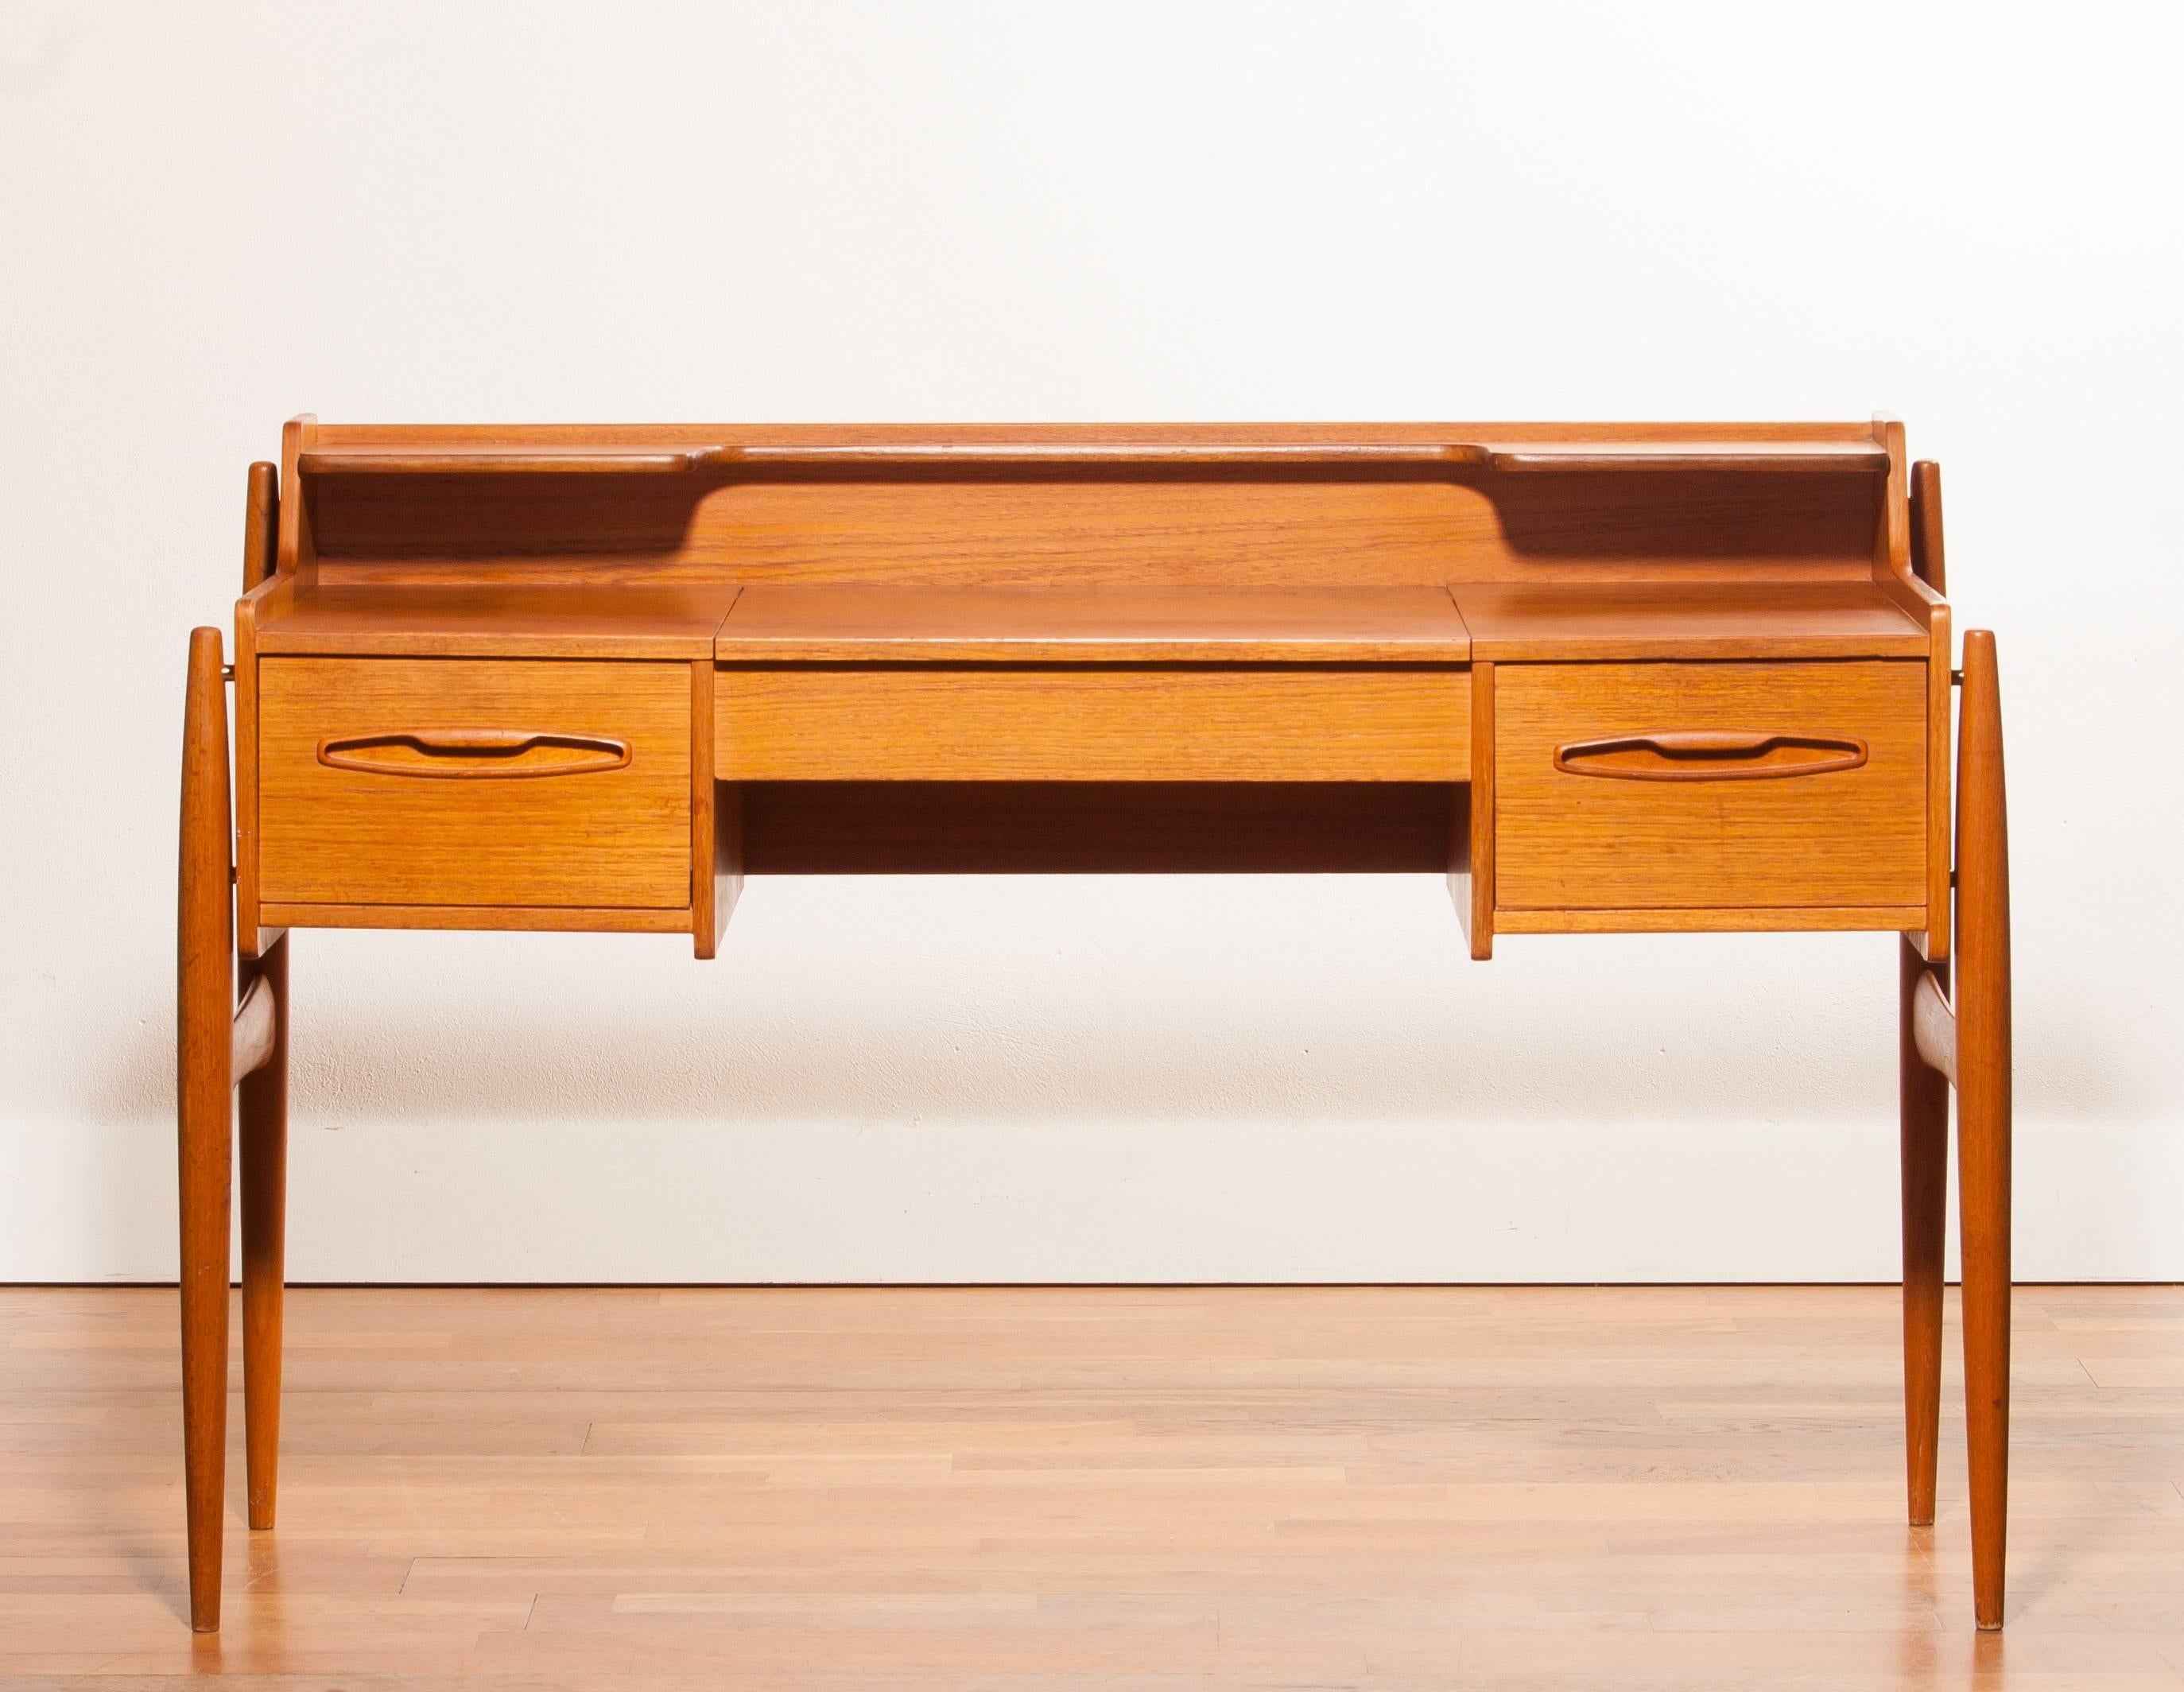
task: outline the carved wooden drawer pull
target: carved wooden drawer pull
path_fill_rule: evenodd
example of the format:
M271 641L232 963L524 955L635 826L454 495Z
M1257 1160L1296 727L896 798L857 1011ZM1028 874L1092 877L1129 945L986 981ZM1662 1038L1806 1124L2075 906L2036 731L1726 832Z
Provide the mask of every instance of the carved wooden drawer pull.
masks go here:
M1734 730L1656 732L1616 736L1558 746L1552 759L1555 770L1574 776L1630 780L1689 782L1782 778L1856 769L1868 762L1867 743L1850 737Z
M628 743L605 737L549 732L464 729L429 729L326 737L317 746L318 762L331 767L376 774L460 779L540 777L604 771L626 767L632 758Z

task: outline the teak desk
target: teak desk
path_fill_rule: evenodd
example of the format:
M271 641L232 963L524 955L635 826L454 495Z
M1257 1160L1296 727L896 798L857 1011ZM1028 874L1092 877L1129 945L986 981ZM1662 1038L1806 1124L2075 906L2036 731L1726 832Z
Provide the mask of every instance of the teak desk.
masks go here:
M1899 932L1905 1393L1910 1521L1934 1515L1949 1086L1958 1098L1975 1616L1983 1628L2003 1620L2009 1339L2010 1013L2005 804L1995 643L1973 631L1953 674L1936 467L1907 464L1900 424L889 427L326 426L305 415L286 426L281 465L253 465L233 666L233 827L220 632L192 633L181 787L179 1018L182 1356L192 1625L218 1626L226 1405L231 1093L238 1088L248 1522L275 1517L283 1266L289 928L345 927L682 932L712 957L745 873L956 871L1446 871L1474 958L1490 958L1496 933L1874 929ZM1953 686L1964 692L1953 804Z

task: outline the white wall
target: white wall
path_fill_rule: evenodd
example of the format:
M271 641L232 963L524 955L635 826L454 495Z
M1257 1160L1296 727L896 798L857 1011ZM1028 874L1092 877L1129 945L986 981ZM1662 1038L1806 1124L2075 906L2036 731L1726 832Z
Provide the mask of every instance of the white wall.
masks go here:
M2184 1277L2184 1043L2178 1039L2180 267L2181 168L2166 8L2008 16L2005 8L1095 5L105 5L14 0L0 8L0 557L9 606L0 844L0 1278L157 1279L173 1273L170 878L185 631L230 620L247 460L274 453L281 420L1090 420L1907 417L1914 453L1944 460L1958 623L2001 632L2016 832L2020 1272L2027 1277ZM664 938L301 934L291 1267L302 1279L1885 1278L1894 1266L1894 942L1881 936L1513 939L1474 966L1436 880L1404 879L777 881L752 886L716 964Z

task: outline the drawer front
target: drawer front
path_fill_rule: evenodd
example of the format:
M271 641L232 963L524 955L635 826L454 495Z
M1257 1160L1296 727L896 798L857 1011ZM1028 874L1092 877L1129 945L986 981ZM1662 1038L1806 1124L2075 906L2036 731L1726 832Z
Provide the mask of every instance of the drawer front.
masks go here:
M1516 910L1918 907L1925 904L1925 665L1914 661L1501 665L1495 671L1496 907Z
M682 908L690 905L692 671L687 663L375 659L267 658L259 671L261 882L267 902L499 907Z
M1469 774L1469 672L1451 666L1127 668L908 665L879 666L725 665L716 677L716 774L725 780L1462 782Z

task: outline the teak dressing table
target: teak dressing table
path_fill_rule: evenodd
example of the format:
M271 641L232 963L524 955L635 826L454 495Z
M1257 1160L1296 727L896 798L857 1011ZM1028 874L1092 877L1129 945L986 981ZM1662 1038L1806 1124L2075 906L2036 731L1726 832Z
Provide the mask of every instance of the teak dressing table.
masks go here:
M218 1626L228 1357L231 1127L239 1117L248 1510L253 1528L274 1522L281 1361L290 928L355 927L686 932L712 957L745 874L992 871L1446 871L1474 958L1490 958L1497 934L1875 929L1899 933L1904 1353L1909 1520L1932 1521L1936 1485L1949 1090L1958 1096L1973 1598L1981 1628L2003 1620L2009 1343L2010 1016L2006 830L1995 643L1973 631L1953 670L1936 467L1907 463L1901 424L850 427L333 426L306 415L286 426L281 465L253 465L232 671L212 627L192 634L182 770L179 925L181 1277L191 1611L197 1629Z

